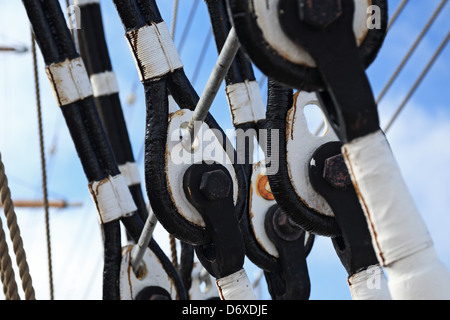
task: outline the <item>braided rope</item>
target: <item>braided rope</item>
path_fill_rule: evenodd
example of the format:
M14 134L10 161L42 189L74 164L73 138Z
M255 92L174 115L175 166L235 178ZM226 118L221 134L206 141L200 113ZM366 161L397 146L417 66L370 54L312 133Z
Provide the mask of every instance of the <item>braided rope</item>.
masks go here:
M13 241L14 252L19 251L19 257L16 252L16 258L21 262L22 268L19 267L19 272L24 275L23 261L24 255L19 248L21 246L20 233L16 224L15 223L15 219L14 206L12 201L4 166L0 152L0 192L1 200L7 221L8 226L10 226L10 235ZM5 234L0 219L0 249L1 265L2 283L3 281L6 299L11 300L19 300L20 298L18 294L17 287L15 280L15 276L12 267L11 259L9 255Z

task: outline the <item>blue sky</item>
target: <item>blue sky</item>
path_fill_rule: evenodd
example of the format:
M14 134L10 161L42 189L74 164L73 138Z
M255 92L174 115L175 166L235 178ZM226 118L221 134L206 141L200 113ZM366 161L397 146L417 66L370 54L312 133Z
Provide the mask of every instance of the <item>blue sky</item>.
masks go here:
M50 198L83 203L83 207L51 211L52 253L56 299L101 299L101 237L96 215L87 187L87 183L60 111L56 105L43 69L44 65L39 53L41 91L44 114L45 137ZM447 230L450 223L450 173L447 168L450 161L450 117L448 85L450 81L450 49L447 47L387 135L410 190L435 242L439 257L450 268L450 243ZM0 53L0 150L10 182L13 199L34 199L42 197L39 146L31 54ZM135 154L143 173L143 164L139 154L144 139L145 113L144 94L124 34L123 28L111 1L101 0L105 29L114 69L118 76L124 112ZM416 0L409 3L388 35L377 59L367 71L376 97L385 84L441 0ZM379 105L379 111L383 126L388 121L438 46L449 30L450 4L444 9L391 89ZM345 272L334 252L329 239L318 236L308 262L312 286L311 299L350 299ZM44 216L42 210L16 209L38 299L49 299L47 268ZM29 23L20 1L0 0L0 44L30 45ZM209 27L206 5L201 0L181 54L187 76L192 77ZM210 42L195 87L201 93L217 57L215 44ZM224 129L232 128L231 118L222 87L211 111ZM193 0L181 0L174 44L179 45ZM172 11L172 0L159 0L158 4L164 18L170 27ZM168 245L167 236L158 228L157 240L167 251ZM251 279L258 270L248 261L245 267ZM135 86L136 102L128 106L127 99ZM394 12L401 0L389 0L390 12ZM311 115L312 128L318 125L317 116ZM261 290L263 299L269 299L264 286ZM262 94L265 99L266 86L262 86ZM255 70L257 80L262 75Z

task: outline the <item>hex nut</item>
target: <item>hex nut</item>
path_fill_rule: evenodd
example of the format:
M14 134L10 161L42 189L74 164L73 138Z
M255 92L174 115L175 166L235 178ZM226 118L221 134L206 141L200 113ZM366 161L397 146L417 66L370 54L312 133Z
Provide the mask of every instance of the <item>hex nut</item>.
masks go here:
M323 177L330 185L337 189L345 189L352 184L351 178L343 156L344 155L340 154L333 157L328 158L325 162Z
M232 187L232 183L230 179L224 171L220 170L214 170L216 171L207 172L202 175L201 183L199 189L204 194L207 199L211 201L219 200L229 197Z
M343 11L342 0L298 0L298 4L299 16L301 21L310 25L314 27L321 28L326 28L335 21L342 15Z

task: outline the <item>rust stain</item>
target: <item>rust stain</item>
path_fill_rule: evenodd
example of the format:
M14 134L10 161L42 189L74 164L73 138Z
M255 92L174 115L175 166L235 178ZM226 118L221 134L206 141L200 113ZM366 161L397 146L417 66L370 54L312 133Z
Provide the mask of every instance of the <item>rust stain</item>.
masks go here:
M172 293L175 288L175 284L173 279L169 276L167 274L167 279L169 280L170 286L169 290L168 290L170 295L172 296ZM164 266L161 262L157 256L155 256L155 258L156 262L160 265L163 270L165 270ZM177 291L175 289L175 300L177 300L179 299L179 295Z
M352 180L353 184L358 197L360 201L364 208L364 210L368 219L370 229L371 229L373 237L374 242L375 241L379 254L380 257L382 261L381 262L382 266L386 266L385 262L385 258L378 241L378 236L376 231L375 230L373 220L371 216L370 212L365 200L360 191L360 189L358 183L353 178ZM346 149L344 147L343 150L343 154L348 161L349 158L348 153ZM354 176L353 168L350 164L349 169L351 173L351 176Z
M258 195L265 199L270 201L275 200L273 193L272 193L268 179L269 178L265 175L258 174L258 176L256 182L256 187L257 185L256 191Z
M128 265L127 269L128 281L130 290L131 298L134 299L133 296L133 290L131 278L131 272L133 272L131 262L131 252L133 247L132 246L128 246L126 249L126 251L124 254L128 256Z
M299 91L295 93L293 97L293 105L291 109L289 110L287 119L286 120L286 132L287 136L291 138L292 141L294 138L293 134L294 132L294 126L296 121L297 109L297 101L300 93ZM292 112L292 120L290 123L288 120L291 114Z

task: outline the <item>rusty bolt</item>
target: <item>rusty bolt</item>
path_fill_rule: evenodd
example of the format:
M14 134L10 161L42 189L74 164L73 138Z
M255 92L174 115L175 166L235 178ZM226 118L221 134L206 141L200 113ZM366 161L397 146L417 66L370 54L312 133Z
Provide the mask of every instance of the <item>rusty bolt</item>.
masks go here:
M331 24L339 18L343 14L342 0L298 0L299 17L301 21L310 25L314 27L321 28L325 28Z
M337 189L345 189L352 184L351 178L348 171L343 155L340 154L325 160L325 164L323 176L326 181L332 186Z
M215 171L207 172L202 175L200 187L200 191L204 194L207 199L211 201L219 200L229 197L232 187L232 183L230 179L223 170L216 170Z

